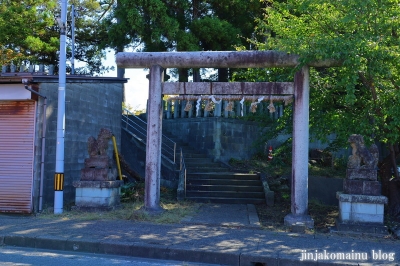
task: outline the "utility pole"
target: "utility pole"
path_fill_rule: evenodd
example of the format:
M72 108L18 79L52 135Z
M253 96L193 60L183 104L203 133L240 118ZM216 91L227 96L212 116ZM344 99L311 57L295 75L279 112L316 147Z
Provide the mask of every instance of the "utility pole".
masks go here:
M75 6L73 5L71 5L71 37L72 41L71 56L71 74L74 75L75 73L75 52L75 14Z
M67 4L67 0L61 0L61 18L57 19L60 29L60 42L59 65L59 76L58 99L57 121L56 156L56 160L54 182L54 188L55 192L54 197L54 214L61 214L63 211L63 197L64 175L64 147L65 125L65 98L66 76L66 22Z

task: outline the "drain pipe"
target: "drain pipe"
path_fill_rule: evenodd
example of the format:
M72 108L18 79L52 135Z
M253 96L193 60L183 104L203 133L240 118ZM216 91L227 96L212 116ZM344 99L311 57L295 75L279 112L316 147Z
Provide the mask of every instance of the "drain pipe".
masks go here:
M44 173L45 152L45 146L46 128L46 124L47 120L46 116L47 104L47 97L35 91L28 87L27 82L26 80L23 80L24 85L26 90L27 90L43 98L44 99L43 106L43 118L42 127L41 148L41 159L40 182L39 187L40 185L39 194L39 207L38 212L42 212L43 200L43 193Z

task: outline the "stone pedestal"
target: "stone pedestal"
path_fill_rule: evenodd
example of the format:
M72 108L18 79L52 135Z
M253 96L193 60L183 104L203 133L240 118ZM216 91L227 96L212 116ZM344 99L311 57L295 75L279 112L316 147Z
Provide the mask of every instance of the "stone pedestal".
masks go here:
M373 144L369 149L364 144L363 136L354 134L349 137L348 141L352 148L352 155L349 156L347 167L346 178L343 183L344 192L337 192L336 196L339 201L339 218L336 222L336 229L339 231L346 231L377 234L387 234L387 228L383 225L384 219L384 206L389 201L385 196L381 196L381 185L377 180L377 166L379 155L377 146Z
M101 128L96 140L92 135L88 139L88 150L89 158L86 158L84 162L84 167L81 171L80 181L73 182L73 185L76 189L75 205L73 209L92 211L101 210L110 210L120 206L120 188L124 181L116 181L117 173L116 169L112 167L113 163L107 154L108 143L113 135L109 129Z
M80 181L113 181L117 175L117 172L115 168L111 168L111 160L105 155L98 155L85 159L85 167L81 171L81 176Z
M381 195L381 185L379 181L363 180L357 180L345 179L343 182L343 189L345 194L349 194L364 195L378 196Z
M384 219L384 206L388 201L387 197L383 196L362 195L352 194L346 194L338 191L336 195L339 201L339 218L336 223L336 229L339 231L350 231L366 233L383 234L387 234L387 228L383 225Z
M377 171L374 167L374 169L366 168L348 168L346 172L346 175L347 179L351 179L351 180L355 179L362 180L373 180L371 181L377 180Z
M105 210L110 210L114 209L120 205L120 193L121 185L123 185L123 181L75 181L72 185L76 188L76 192L75 203L77 205L72 208L75 209L90 211Z
M387 197L383 196L358 195L350 194L345 194L337 191L337 197L339 201L339 216L340 220L344 222L351 222L378 223L383 224L384 218L384 204L387 204Z

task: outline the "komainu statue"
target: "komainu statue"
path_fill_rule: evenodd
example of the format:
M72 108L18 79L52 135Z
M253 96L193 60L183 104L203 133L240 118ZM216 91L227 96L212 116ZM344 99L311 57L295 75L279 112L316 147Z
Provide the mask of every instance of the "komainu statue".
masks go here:
M84 160L84 167L81 171L81 181L110 181L116 179L116 170L113 166L114 162L112 160L107 154L108 146L113 134L110 130L105 128L101 128L98 135L97 139L92 136L88 137L88 149L89 157Z
M90 157L94 157L98 155L107 155L107 151L109 142L113 135L113 134L110 130L102 127L98 135L97 139L96 139L92 136L91 135L88 139L88 152Z
M363 135L354 134L349 137L348 141L352 148L352 155L349 156L347 168L356 169L360 168L367 169L376 169L378 164L379 154L377 146L373 143L369 149L364 145Z

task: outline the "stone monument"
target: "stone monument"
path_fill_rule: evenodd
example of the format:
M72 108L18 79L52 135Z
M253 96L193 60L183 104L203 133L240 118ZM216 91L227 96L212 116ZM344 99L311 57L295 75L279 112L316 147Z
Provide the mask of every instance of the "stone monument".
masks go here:
M73 185L76 189L75 204L74 209L86 210L90 211L97 210L110 210L120 205L120 188L123 183L123 181L116 180L117 172L112 160L107 153L109 142L113 135L109 129L103 128L99 132L97 140L92 136L88 138L88 150L89 158L86 158L84 162L84 167L81 171L80 181L73 182Z
M387 234L387 228L383 225L384 219L384 204L387 204L387 198L381 195L381 185L377 178L377 165L379 157L378 147L374 144L368 149L364 144L363 136L354 134L349 137L349 142L352 148L352 155L349 156L346 175L346 179L343 182L343 192L337 192L336 195L339 201L339 218L336 223L336 229L339 231L348 231L378 234Z

